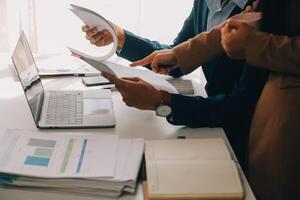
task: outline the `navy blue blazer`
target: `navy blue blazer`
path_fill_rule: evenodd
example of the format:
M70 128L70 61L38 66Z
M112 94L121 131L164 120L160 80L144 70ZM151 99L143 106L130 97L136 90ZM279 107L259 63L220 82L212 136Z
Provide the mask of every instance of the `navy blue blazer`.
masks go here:
M183 125L191 127L221 127L223 128L237 156L242 164L246 158L248 146L248 142L249 130L254 109L268 75L266 70L251 67L246 64L244 60L237 61L231 59L224 54L213 59L202 66L207 83L205 88L209 98L184 96L173 93L171 102L172 114L167 118L170 123L176 125ZM125 30L126 37L124 47L120 53L119 56L131 61L139 60L156 50L171 48L189 39L206 30L208 8L205 0L195 0L190 16L186 19L182 28L172 45L167 45L137 36ZM182 75L181 71L177 69L170 74L177 77ZM232 12L231 16L239 13L243 10L237 7ZM249 1L248 5L253 1Z

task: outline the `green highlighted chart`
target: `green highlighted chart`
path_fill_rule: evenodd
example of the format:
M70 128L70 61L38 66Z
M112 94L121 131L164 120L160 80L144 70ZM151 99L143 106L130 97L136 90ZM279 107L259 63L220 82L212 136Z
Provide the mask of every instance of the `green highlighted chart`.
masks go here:
M60 168L60 173L64 173L66 170L70 157L72 149L74 145L74 139L70 139L68 143L67 147L63 160L62 164Z
M51 158L53 154L54 149L56 144L56 141L54 140L46 140L42 139L30 138L30 139L27 145L35 148L34 151L33 155L28 155L25 160L24 164L27 165L42 167L48 167Z
M0 140L0 170L6 173L10 172L22 175L32 176L60 178L65 177L110 177L115 175L115 165L117 158L118 146L119 140L118 136L109 134L92 135L80 134L76 135L60 134L43 134L29 131L27 132L16 130L9 130L2 136L6 140Z

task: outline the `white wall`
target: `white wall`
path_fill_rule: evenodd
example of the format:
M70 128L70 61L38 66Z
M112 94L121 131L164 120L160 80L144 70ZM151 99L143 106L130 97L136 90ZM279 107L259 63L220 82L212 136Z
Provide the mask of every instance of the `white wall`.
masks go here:
M83 50L92 51L96 49L89 44L81 31L82 23L68 9L71 2L91 9L106 17L112 21L133 32L144 37L166 43L171 43L176 36L182 25L185 19L189 14L192 7L193 0L181 0L177 1L171 0L0 0L0 52L12 52L19 35L21 29L25 31L34 52L45 53L50 53L63 51L66 46L79 47Z
M172 41L180 29L185 19L189 14L192 7L193 0L176 1L172 0L71 0L36 0L38 46L39 52L54 52L59 51L65 48L65 46L81 46L82 48L91 49L91 45L85 40L84 35L81 31L81 27L82 23L68 10L70 3L73 3L90 8L125 28L142 36L168 43Z

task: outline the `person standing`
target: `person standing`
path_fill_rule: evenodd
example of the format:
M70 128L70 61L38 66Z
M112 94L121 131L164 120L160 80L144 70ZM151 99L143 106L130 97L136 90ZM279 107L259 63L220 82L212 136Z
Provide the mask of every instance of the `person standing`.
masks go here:
M127 84L127 88L122 87L123 98L128 105L144 109L156 110L160 104L166 104L171 108L171 112L167 117L168 122L174 125L183 125L196 128L199 127L222 127L226 134L240 162L244 166L247 148L249 129L252 117L252 113L254 109L266 76L264 70L253 70L247 66L244 60L235 61L224 54L215 54L217 55L203 64L202 68L207 81L205 89L209 97L205 98L200 96L196 97L190 97L181 95L161 93L141 80L137 79L118 81L119 84ZM195 0L190 15L185 21L181 30L172 45L167 45L138 36L116 25L114 25L118 33L119 46L118 55L128 60L133 61L141 59L155 51L173 48L185 42L199 34L210 30L232 16L242 12L247 5L251 5L253 1L249 0ZM93 44L100 46L106 45L111 43L111 35L106 31L97 31L97 29L84 26L82 30L86 32L86 37ZM247 93L245 89L250 81L255 77L260 79L256 81L257 87L253 87L251 92ZM179 67L169 72L170 75L178 77L184 74ZM220 37L215 39L220 43ZM149 64L145 66L151 68ZM200 57L203 55L195 55Z
M257 105L252 125L250 136L250 143L249 176L250 182L258 199L286 200L293 200L300 199L299 183L300 177L300 108L300 22L298 15L300 7L300 1L294 0L282 1L262 0L263 8L262 32L257 32L247 24L232 20L228 22L222 31L222 43L227 54L236 59L245 59L252 65L270 70L271 74L264 88Z

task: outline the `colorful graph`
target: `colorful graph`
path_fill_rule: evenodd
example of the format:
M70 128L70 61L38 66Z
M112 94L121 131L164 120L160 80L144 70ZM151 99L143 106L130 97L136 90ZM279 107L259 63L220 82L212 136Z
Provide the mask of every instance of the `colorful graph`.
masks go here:
M65 172L69 161L72 150L72 149L74 145L75 140L74 139L70 139L68 143L67 148L65 152L64 158L62 164L60 168L60 172L63 173Z
M33 154L34 155L28 155L25 160L24 164L27 165L42 167L48 167L50 162L51 156L53 155L53 151L56 144L56 141L54 140L47 140L32 138L31 137L27 145L35 148Z

